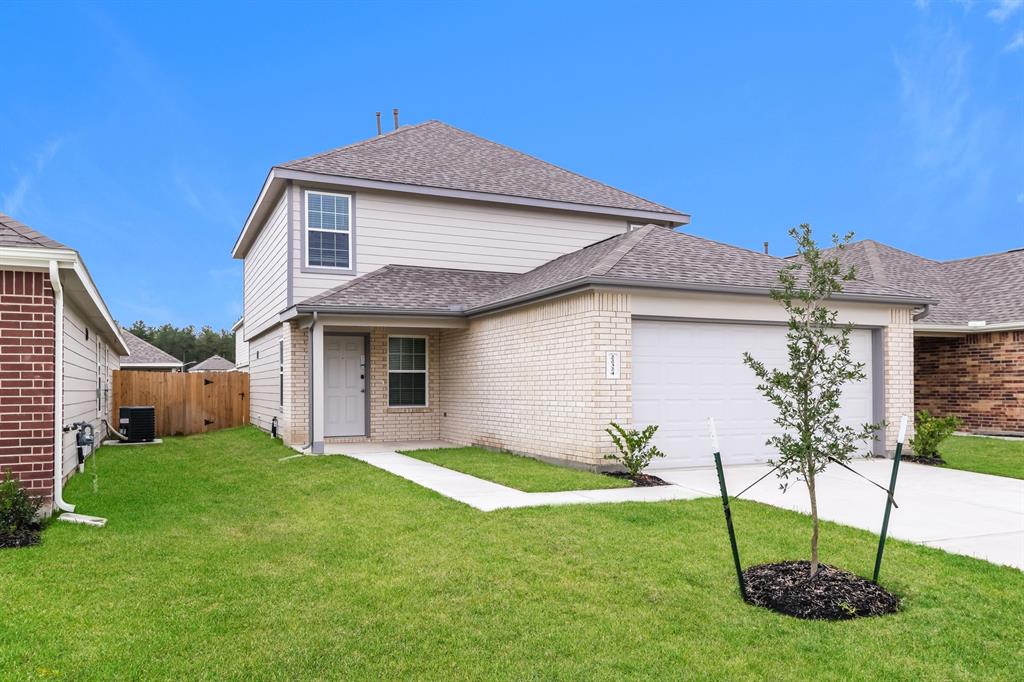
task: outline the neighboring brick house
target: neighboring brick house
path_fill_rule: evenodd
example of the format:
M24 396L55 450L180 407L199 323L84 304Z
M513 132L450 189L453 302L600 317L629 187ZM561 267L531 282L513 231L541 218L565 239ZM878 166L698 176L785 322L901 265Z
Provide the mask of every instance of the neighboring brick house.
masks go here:
M126 370L168 372L181 372L184 363L166 352L125 329L120 328L121 335L130 351L130 355L125 355L120 358L120 368Z
M863 240L843 248L842 259L857 268L858 276L882 283L925 293L938 301L914 315L914 380L916 409L940 415L955 415L963 419L963 429L968 432L995 435L1024 435L1024 248L1003 253L943 262L930 260L871 240Z
M325 443L427 439L488 446L595 467L612 448L604 429L611 422L660 425L657 442L669 455L656 466L707 465L706 417L717 418L727 462L761 462L770 455L763 442L774 429L771 409L757 393L755 379L740 357L748 349L771 363L785 360L785 316L768 295L784 260L674 231L689 222L688 215L573 173L439 122L430 121L272 168L234 248L233 256L244 260L244 316L235 329L250 371L251 421L267 430L275 421L287 443L321 452ZM871 282L854 282L833 302L843 321L854 322L853 352L868 368L869 380L848 388L843 413L848 423L891 422L876 449L892 449L898 417L912 411L913 349L911 312L930 301L913 290Z
M46 509L74 510L62 497L63 484L80 463L75 433L63 429L76 422L89 422L101 437L101 421L110 411L111 372L119 366L119 356L129 353L120 333L77 252L37 232L10 217L0 213L0 472L11 472L32 495L42 497Z

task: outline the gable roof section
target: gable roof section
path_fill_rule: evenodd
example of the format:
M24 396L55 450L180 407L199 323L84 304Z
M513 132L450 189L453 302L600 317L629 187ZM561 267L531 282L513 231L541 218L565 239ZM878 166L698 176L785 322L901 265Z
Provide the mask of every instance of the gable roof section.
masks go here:
M164 351L121 327L120 332L131 355L121 356L120 365L128 368L135 366L181 368L183 363L179 360Z
M452 189L607 207L678 214L675 210L564 169L508 147L435 120L431 120L346 146L282 164L279 167L339 176L378 180L418 186Z
M46 236L5 214L0 212L0 246L9 247L34 247L54 249L69 249L66 246Z
M933 325L966 326L969 321L984 321L990 324L1024 323L1024 249L952 261L935 261L871 240L860 240L841 249L827 249L828 253L837 255L842 263L854 266L859 276L889 285L912 288L938 300L919 321L922 326Z
M118 327L90 275L84 261L77 251L50 238L5 214L0 213L0 266L13 270L56 271L63 289L65 300L76 306L94 328L109 341L116 352L129 352Z
M296 305L296 312L318 311L463 315L479 313L591 285L600 285L766 295L777 283L778 272L787 260L650 225L577 250L522 274L456 270L389 265ZM870 281L849 282L838 300L858 300L912 304L928 303L929 299L902 289Z
M214 355L204 360L189 368L188 372L207 371L229 371L235 369L235 364L218 355Z
M273 166L233 248L232 257L243 258L254 241L269 208L289 180L330 183L348 187L384 190L618 216L637 222L664 222L673 226L689 223L688 215L541 160L537 158L438 121L432 121L408 126L349 145Z

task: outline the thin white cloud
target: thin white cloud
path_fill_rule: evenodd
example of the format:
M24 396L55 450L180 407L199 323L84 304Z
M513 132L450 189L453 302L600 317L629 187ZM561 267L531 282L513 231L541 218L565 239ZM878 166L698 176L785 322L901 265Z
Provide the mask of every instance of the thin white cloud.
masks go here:
M987 12L987 16L998 23L1003 23L1012 16L1024 6L1024 0L999 0L996 6L991 9Z
M3 212L12 215L20 212L28 195L36 181L64 144L63 138L55 138L47 142L43 149L37 153L29 169L20 173L12 189L8 192L3 193Z
M971 49L954 27L923 28L913 46L893 56L901 87L901 122L915 169L912 180L923 191L933 194L946 194L973 210L990 200L1000 148L1010 134L1005 128L1006 113L972 97Z
M931 0L915 0L915 5L918 9L923 11L929 9L931 2Z
M1016 196L1016 202L1020 204L1024 204L1024 192L1019 192Z
M1024 48L1024 30L1019 30L1014 36L1012 40L1004 47L1004 51L1009 52L1014 52L1023 48Z

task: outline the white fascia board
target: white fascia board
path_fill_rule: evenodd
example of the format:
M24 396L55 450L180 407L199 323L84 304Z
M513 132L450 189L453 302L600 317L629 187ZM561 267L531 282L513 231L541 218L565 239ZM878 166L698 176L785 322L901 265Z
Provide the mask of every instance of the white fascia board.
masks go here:
M106 324L109 339L114 341L115 351L120 355L129 355L129 351L120 333L118 326L109 311L78 252L71 249L56 249L36 247L0 247L0 265L8 267L41 270L48 267L49 262L56 260L60 269L73 275L81 284L88 297Z
M163 368L174 369L181 368L184 364L180 362L176 363L144 363L122 362L120 365L120 369L146 368L147 369L159 369Z
M981 334L990 332L1024 330L1024 321L1015 321L1017 322L996 323L979 326L964 324L928 324L914 323L914 330L916 334L918 332L927 333Z

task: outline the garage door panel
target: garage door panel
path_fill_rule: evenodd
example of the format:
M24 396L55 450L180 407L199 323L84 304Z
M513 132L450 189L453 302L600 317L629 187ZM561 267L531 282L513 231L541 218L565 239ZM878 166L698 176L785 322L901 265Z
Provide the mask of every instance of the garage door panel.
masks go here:
M771 369L787 366L784 326L635 320L633 326L633 397L634 420L640 428L652 423L660 426L654 442L669 456L652 464L652 469L685 466L706 466L712 463L706 422L709 415L716 419L724 460L728 463L751 463L765 461L776 454L765 445L766 439L779 431L773 422L776 411L756 389L757 381L752 371L742 363L742 353L747 350ZM855 426L872 421L873 403L870 379L846 387L840 414L843 423ZM855 330L851 337L851 350L855 359L866 364L866 374L871 377L871 333L866 330Z

